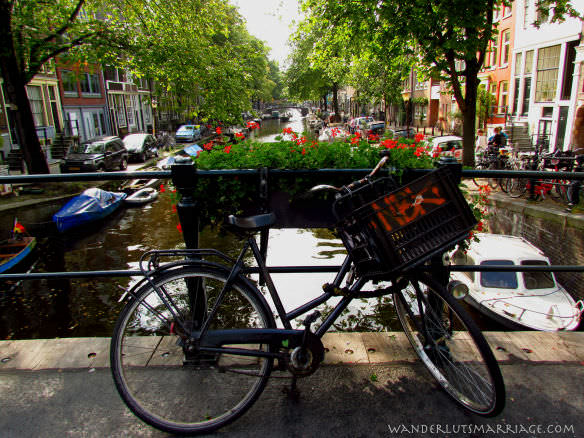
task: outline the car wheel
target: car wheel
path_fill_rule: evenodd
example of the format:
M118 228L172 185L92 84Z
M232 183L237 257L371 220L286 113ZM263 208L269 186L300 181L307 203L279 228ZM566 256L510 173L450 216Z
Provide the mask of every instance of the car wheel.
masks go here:
M122 170L122 171L126 169L128 164L127 158L123 157L120 166L120 170Z
M99 164L97 168L97 172L105 172L106 170L106 168L104 164L102 163L103 164Z
M146 155L143 151L142 153L140 153L139 157L139 161L144 162L146 161Z

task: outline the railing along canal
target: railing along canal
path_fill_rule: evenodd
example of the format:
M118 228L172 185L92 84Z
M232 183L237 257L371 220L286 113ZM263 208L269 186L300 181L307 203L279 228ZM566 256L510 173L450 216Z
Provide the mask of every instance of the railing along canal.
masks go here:
M197 170L190 160L187 162L173 165L171 170L127 172L27 175L0 176L0 184L127 180L132 179L171 179L182 197L177 206L177 211L183 232L186 247L190 249L198 248L199 221L196 202L192 194L199 178L257 176L259 184L258 194L264 201L268 201L270 196L268 181L273 178L296 176L323 176L345 175L349 178L357 178L369 173L371 169L239 169L217 170ZM61 272L0 274L0 280L22 280L68 278L124 277L144 275L140 270L95 270L91 271L75 271ZM551 265L547 266L505 265L451 265L446 268L450 271L467 272L584 272L584 265ZM466 170L447 162L455 174L463 178L525 178L529 179L550 178L550 172L542 171L486 170ZM269 266L270 273L316 273L337 272L340 266L327 265L323 266ZM553 172L554 178L579 181L584 180L584 172ZM411 176L422 176L433 169L407 169ZM268 238L262 238L262 246L265 251ZM250 272L257 273L259 269L249 268ZM324 227L334 227L332 223ZM431 269L423 267L418 269Z

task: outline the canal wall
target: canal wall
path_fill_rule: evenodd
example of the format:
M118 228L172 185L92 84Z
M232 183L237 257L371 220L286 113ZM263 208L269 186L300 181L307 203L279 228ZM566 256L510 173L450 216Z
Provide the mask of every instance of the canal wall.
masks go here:
M551 202L537 202L520 199L512 199L505 195L498 193L493 193L490 198L488 225L491 232L498 234L507 234L525 238L543 251L550 259L552 265L584 265L584 215L567 212L558 204ZM557 280L577 299L584 299L584 289L583 272L561 272L556 274Z

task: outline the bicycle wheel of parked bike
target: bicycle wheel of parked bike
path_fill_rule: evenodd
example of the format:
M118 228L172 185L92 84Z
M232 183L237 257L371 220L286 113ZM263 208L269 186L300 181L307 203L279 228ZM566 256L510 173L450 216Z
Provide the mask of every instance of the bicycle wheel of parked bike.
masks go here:
M114 381L120 395L132 412L148 424L167 432L178 434L193 434L210 432L236 419L252 405L264 388L271 371L273 359L261 357L198 352L195 344L189 350L186 332L195 331L199 325L194 311L195 303L209 303L204 313L211 313L218 295L225 285L228 273L218 269L201 267L184 267L158 275L152 280L169 305L165 305L155 289L148 283L144 284L122 310L113 335L110 355ZM275 328L274 318L258 290L240 277L228 290L209 327L209 331L252 328ZM244 344L226 346L248 350L269 350L269 346ZM204 293L207 300L198 300Z
M511 198L518 198L522 196L526 193L527 189L527 180L523 178L517 178L513 179L511 177L508 181L507 192Z
M421 281L412 280L408 286L400 292L394 294L394 301L399 319L410 342L423 363L438 382L454 400L473 413L485 416L494 416L501 412L504 406L505 392L503 379L495 358L486 340L476 325L456 300L443 288L427 276L421 276Z

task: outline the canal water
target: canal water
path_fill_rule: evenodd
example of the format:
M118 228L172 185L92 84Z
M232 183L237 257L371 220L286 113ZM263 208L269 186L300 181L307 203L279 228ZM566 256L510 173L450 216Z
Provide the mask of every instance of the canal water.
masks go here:
M0 339L35 339L61 337L110 336L122 305L118 301L124 290L138 279L129 278L72 279L30 280L10 284L0 283ZM38 230L39 244L31 268L31 272L40 272L137 269L140 256L146 251L154 249L185 248L182 235L177 228L178 218L172 207L172 197L167 189L154 203L140 208L122 208L103 222L90 228L61 235L54 232L51 226ZM344 256L343 244L329 230L323 229L271 229L268 252L268 266L317 265L340 265ZM355 300L348 312L334 328L338 330L398 330L399 326L389 298ZM320 295L322 284L332 280L334 274L275 274L274 279L286 310L290 310ZM232 235L207 227L201 233L200 246L216 248L232 256L236 256L242 243ZM261 130L253 132L253 136L264 141L273 141L286 126L297 132L303 132L306 125L298 110L291 110L293 117L287 124L274 120L263 121ZM505 329L475 313L474 317L483 329L500 330ZM47 221L58 206L44 206ZM328 305L333 306L338 300L331 300ZM43 216L38 211L35 217Z

